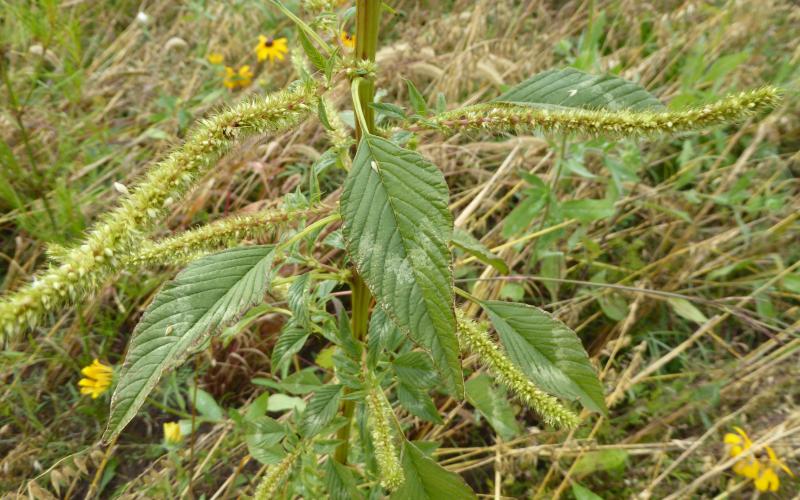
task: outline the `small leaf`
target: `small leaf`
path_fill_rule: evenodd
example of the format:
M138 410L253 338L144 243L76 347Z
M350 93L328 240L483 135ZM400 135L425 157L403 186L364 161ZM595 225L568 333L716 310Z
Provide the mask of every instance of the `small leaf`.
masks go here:
M576 334L567 326L536 307L525 304L499 301L486 301L481 303L488 314L510 359L545 390L565 398L579 398L584 406L593 411L605 412L603 389L585 350Z
M299 327L294 322L290 321L284 327L273 348L271 364L273 372L278 372L290 362L293 355L300 351L311 333L309 331Z
M612 217L615 212L614 204L611 200L605 199L596 200L594 199L582 199L578 200L572 200L564 201L561 205L562 212L565 217L577 219L581 222L588 223Z
M606 75L600 76L591 75L573 68L549 70L534 76L510 89L493 101L525 105L554 105L558 106L589 109L628 110L663 110L664 106L659 100L639 85L615 76Z
M327 63L326 59L322 55L312 43L302 29L298 29L297 34L304 51L309 59L318 70L325 71Z
M191 387L189 390L189 399L194 401L194 405L201 415L212 421L219 422L224 419L224 411L217 403L212 395L202 389Z
M215 330L232 321L253 304L263 299L268 285L268 271L271 267L273 254L271 245L235 248L202 258L192 263L160 291L145 312L133 333L127 356L120 372L118 385L112 397L109 421L102 440L107 442L116 436L135 415L164 372L177 366Z
M503 274L509 274L509 269L503 259L494 254L478 240L468 232L462 229L455 229L452 240L453 245L468 253L484 263L490 265Z
M670 297L667 301L676 314L690 321L700 324L702 324L708 321L708 319L699 309L686 299Z
M481 375L465 383L467 400L483 414L495 431L505 440L510 440L519 435L520 429L516 421L513 411L504 391L493 386L489 377L485 375Z
M307 438L312 437L333 420L338 412L343 386L337 384L335 385L326 385L318 389L307 405L304 414L304 418L300 429L302 434Z
M409 97L412 107L418 115L422 116L426 116L428 113L428 109L426 101L423 96L415 86L411 80L406 79L407 88L408 88Z
M283 412L289 410L302 411L305 409L306 405L305 401L301 398L297 397L288 396L284 394L274 394L269 397L268 404L268 412Z
M405 120L407 117L405 111L401 107L394 104L388 103L371 103L370 106L377 111L385 116L390 118L394 118L400 120Z
M474 493L458 474L448 471L426 456L413 444L407 441L404 445L402 463L405 480L401 486L392 494L391 499L396 500L412 499L417 500L457 500L478 499Z
M606 449L608 450L591 451L586 453L575 462L573 472L575 476L580 476L598 471L621 470L625 468L628 458L628 452L621 449Z
M576 500L602 500L604 499L587 488L577 483L573 482L571 488Z
M440 371L446 388L454 394L463 394L463 380L455 324L451 255L448 246L452 234L453 220L448 208L448 187L441 172L417 153L402 148L380 137L365 135L362 139L344 187L341 204L345 242L351 259L381 308L403 332L431 353L436 369Z

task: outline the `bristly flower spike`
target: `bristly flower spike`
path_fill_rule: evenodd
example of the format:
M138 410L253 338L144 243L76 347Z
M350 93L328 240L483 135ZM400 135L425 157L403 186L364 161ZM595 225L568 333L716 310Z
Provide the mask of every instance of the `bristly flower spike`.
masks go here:
M463 311L457 308L458 337L463 351L477 355L479 360L497 381L515 394L522 402L535 411L549 424L559 428L571 429L576 427L580 421L577 415L565 407L554 397L542 391L518 368L509 359L491 339L487 328L466 317Z
M35 277L32 283L0 300L0 336L8 336L22 329L35 326L44 316L69 300L74 301L94 291L117 270L122 260L137 252L138 244L146 233L166 214L172 203L183 198L196 182L211 170L219 158L233 147L235 139L285 130L297 125L317 106L317 86L312 82L307 82L292 89L244 101L231 108L200 122L190 134L184 145L149 170L142 182L123 198L119 207L102 218L89 233L82 243L71 249L64 251L59 260Z
M375 455L381 478L381 485L391 491L399 487L405 479L393 438L391 420L393 412L382 391L374 377L370 377L366 402L368 413L370 431L375 451Z

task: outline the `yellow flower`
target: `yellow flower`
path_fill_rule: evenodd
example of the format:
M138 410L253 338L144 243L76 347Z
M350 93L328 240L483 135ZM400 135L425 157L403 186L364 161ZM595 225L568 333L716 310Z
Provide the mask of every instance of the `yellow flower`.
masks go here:
M107 391L111 384L113 375L113 368L100 363L98 359L94 359L91 365L82 368L81 373L84 377L79 380L78 384L80 388L80 393L86 395L90 395L94 400Z
M288 52L287 39L282 37L275 39L272 37L266 37L260 34L258 44L254 49L256 53L258 61L262 61L269 59L271 64L276 59L282 61Z
M163 428L164 438L167 444L176 444L182 441L182 436L179 422L167 422L163 424Z
M218 53L210 53L207 58L210 63L216 65L222 64L222 63L224 59L223 55Z
M356 36L346 31L342 31L340 35L340 40L343 46L350 49L354 48L356 44Z
M754 454L737 460L732 467L733 472L754 481L754 485L760 492L777 491L780 485L780 480L777 471L778 467L794 478L792 471L779 458L771 447L765 445L768 461L758 457ZM738 427L734 427L736 433L727 433L724 437L724 442L729 448L729 455L736 458L752 447L752 443L744 430Z
M225 66L225 77L223 83L226 87L232 90L238 88L245 88L251 85L254 74L252 72L249 65L242 65L238 71L229 66Z

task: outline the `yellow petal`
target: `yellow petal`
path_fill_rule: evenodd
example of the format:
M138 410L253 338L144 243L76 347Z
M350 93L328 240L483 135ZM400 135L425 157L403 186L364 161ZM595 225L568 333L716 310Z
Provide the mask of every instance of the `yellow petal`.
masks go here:
M731 433L726 433L724 436L724 443L733 445L742 443L742 439L739 435Z
M780 483L778 476L772 469L767 468L755 479L754 483L757 489L762 492L769 491L775 492L778 490Z
M752 458L748 460L743 460L735 463L732 469L735 473L748 478L753 479L757 478L760 470L760 464Z
M749 438L745 431L741 428L736 426L732 427L739 433L744 440L745 444L745 448L749 448L752 444L752 443Z
M223 55L218 53L212 53L208 55L208 61L212 64L217 65L222 63L224 59Z

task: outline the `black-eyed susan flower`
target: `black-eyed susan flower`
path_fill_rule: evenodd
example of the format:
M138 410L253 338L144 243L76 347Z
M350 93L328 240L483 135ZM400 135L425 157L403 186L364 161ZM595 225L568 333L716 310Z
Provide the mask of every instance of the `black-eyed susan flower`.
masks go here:
M756 489L762 492L770 491L775 493L779 489L780 481L777 471L781 469L793 477L793 473L780 459L771 447L765 446L764 448L767 454L766 458L760 458L753 453L734 462L732 469L734 473L752 480ZM723 440L728 447L729 455L734 458L743 454L752 447L752 443L744 430L738 427L734 427L735 433L726 433Z
M287 39L283 37L279 38L267 37L260 35L258 44L254 49L256 53L258 61L262 61L269 59L270 63L273 63L275 59L280 61L284 60L285 56L288 52Z
M224 59L223 55L218 53L210 53L207 57L207 59L211 64L215 65L219 65L223 63Z
M225 68L225 76L223 83L226 87L232 90L239 88L245 88L251 85L254 74L251 70L249 65L243 65L237 71L233 67L227 66Z
M80 388L80 393L86 395L91 395L92 399L96 399L101 395L108 390L111 385L113 374L113 368L104 364L100 363L98 359L94 359L91 364L81 369L81 374L85 376L79 380L78 384Z
M356 44L356 38L355 34L352 34L347 31L342 31L340 34L340 40L343 46L349 49L353 49Z
M179 422L167 422L163 424L163 429L164 439L167 444L176 444L180 443L182 439L182 435Z

